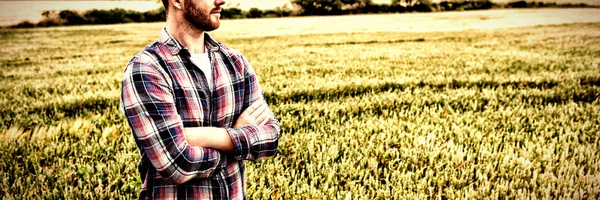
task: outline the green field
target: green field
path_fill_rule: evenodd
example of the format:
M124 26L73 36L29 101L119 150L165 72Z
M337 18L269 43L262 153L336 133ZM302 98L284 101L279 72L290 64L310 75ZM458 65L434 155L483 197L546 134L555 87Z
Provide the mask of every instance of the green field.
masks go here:
M554 198L600 199L600 44L600 23L573 24L479 31L416 33L382 32L239 37L227 37L227 33L214 34L218 40L241 51L252 64L258 74L267 99L281 123L282 135L278 157L248 163L248 194L251 199L280 198L341 199L488 198ZM139 155L128 127L119 109L120 82L125 65L131 57L157 38L161 24L126 24L128 25L68 27L43 29L0 29L0 117L0 198L6 199L56 198L60 199L135 198L140 188L137 166Z

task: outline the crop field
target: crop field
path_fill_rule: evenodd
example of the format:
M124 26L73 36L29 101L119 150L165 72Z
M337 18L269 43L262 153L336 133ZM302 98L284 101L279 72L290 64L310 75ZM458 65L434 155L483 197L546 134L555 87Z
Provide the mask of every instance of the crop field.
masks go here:
M253 66L258 74L268 102L281 123L282 133L278 157L248 163L248 194L250 199L356 199L491 198L600 199L600 44L600 23L595 22L502 29L443 32L369 32L233 37L222 31L214 34L219 41L241 51ZM125 65L134 55L157 38L162 23L32 29L0 29L0 132L0 198L5 199L74 199L136 198L141 186L137 168L139 154L126 122L119 109L120 82Z

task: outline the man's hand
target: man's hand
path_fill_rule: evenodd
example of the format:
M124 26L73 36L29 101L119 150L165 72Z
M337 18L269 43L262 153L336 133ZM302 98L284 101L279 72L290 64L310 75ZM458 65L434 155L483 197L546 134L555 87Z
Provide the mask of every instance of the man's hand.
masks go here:
M269 109L267 104L263 101L260 100L255 102L243 111L242 113L236 121L236 122L233 127L234 128L240 128L245 126L249 126L264 125L269 119L269 114L271 113Z

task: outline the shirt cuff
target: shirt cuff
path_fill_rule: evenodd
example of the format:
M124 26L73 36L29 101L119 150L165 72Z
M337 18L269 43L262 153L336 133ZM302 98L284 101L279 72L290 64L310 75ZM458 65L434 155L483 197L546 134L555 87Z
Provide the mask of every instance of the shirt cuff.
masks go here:
M252 154L250 154L250 150L251 142L246 133L250 127L246 126L247 127L237 128L227 128L227 132L228 132L232 140L235 149L234 152L234 158L238 160L243 160L252 159L247 157Z

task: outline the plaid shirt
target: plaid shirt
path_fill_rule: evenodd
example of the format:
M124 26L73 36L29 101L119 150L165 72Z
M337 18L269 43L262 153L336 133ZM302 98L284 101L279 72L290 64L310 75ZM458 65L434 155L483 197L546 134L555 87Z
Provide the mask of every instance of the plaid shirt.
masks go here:
M163 28L159 40L148 46L131 60L127 66L122 84L121 104L141 155L139 170L143 183L139 198L174 199L246 199L245 160L254 160L262 157L273 156L277 153L280 130L278 122L272 114L269 121L264 126L248 126L240 128L232 128L239 115L251 104L256 101L264 101L263 94L253 69L240 53L213 40L209 35L205 33L205 43L212 65L213 87L209 89L204 73L190 61L190 52L184 47ZM190 146L183 135L184 127L225 127L233 142L236 150L232 153L226 153L210 148Z

